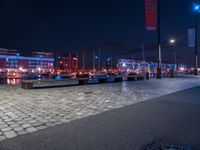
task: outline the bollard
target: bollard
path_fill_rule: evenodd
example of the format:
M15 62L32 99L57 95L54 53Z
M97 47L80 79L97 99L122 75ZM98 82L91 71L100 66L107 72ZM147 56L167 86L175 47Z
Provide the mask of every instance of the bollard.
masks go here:
M146 79L149 80L150 79L150 75L149 72L146 72Z
M173 78L174 76L174 69L171 69L170 72L170 77Z
M97 80L100 82L98 83L106 83L107 81L107 79L105 78L101 78Z
M162 77L162 71L160 67L158 70L157 68L157 74L156 78L159 79L163 78Z
M88 79L80 79L79 81L79 85L84 85L88 84Z
M122 82L123 81L122 77L117 77L113 80L116 82Z
M137 80L144 80L144 77L140 76L141 77L137 77Z
M33 86L33 82L23 82L22 80L21 84L21 88L26 89L33 89L34 87Z
M127 81L135 81L137 79L134 77L129 77L128 76Z

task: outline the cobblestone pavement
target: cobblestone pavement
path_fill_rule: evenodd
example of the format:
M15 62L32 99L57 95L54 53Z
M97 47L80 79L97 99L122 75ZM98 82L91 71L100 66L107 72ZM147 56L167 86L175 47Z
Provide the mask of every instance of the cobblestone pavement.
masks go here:
M57 125L88 116L97 114L102 112L132 104L178 91L196 86L200 86L200 77L186 77L184 78L165 79L159 80L151 79L151 80L116 83L104 84L100 84L81 86L58 88L44 89L26 90L22 89L18 86L0 85L0 141L1 141L7 138L11 138L16 136L34 132L48 127Z

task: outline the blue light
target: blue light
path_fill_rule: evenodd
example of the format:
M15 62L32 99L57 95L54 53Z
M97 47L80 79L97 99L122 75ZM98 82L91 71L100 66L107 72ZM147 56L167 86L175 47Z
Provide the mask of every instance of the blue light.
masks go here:
M200 4L194 4L193 8L194 6L194 11L199 12L200 12Z
M95 59L98 59L98 56L95 56Z
M57 80L61 80L62 79L60 75L58 75L54 78Z
M54 61L54 59L52 58L44 58L30 57L19 56L11 55L0 55L0 58L11 59L16 59L29 60L36 60L40 61L38 60L43 61Z
M21 54L19 53L15 54L18 56Z
M110 61L112 59L109 57L108 56L107 61Z

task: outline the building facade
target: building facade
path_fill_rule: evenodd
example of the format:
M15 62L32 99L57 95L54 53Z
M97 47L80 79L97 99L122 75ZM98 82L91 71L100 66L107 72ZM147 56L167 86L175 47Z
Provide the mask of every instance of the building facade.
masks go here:
M78 68L78 59L76 55L67 54L63 54L59 56L59 60L57 65L58 67L58 69L69 72L73 72L77 70Z
M0 49L0 71L3 72L15 71L34 72L50 72L54 71L54 54L52 53L40 52L36 52L32 53L32 57L28 57L22 56L19 54L17 50L12 50L1 48Z

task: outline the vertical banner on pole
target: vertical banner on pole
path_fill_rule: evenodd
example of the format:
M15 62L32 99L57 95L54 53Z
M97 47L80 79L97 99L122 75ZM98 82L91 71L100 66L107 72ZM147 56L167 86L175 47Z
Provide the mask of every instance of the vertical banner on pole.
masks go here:
M195 47L195 28L189 28L188 31L188 47Z
M153 31L157 29L157 7L158 3L157 0L145 0L145 6L146 22L146 30L150 30Z

